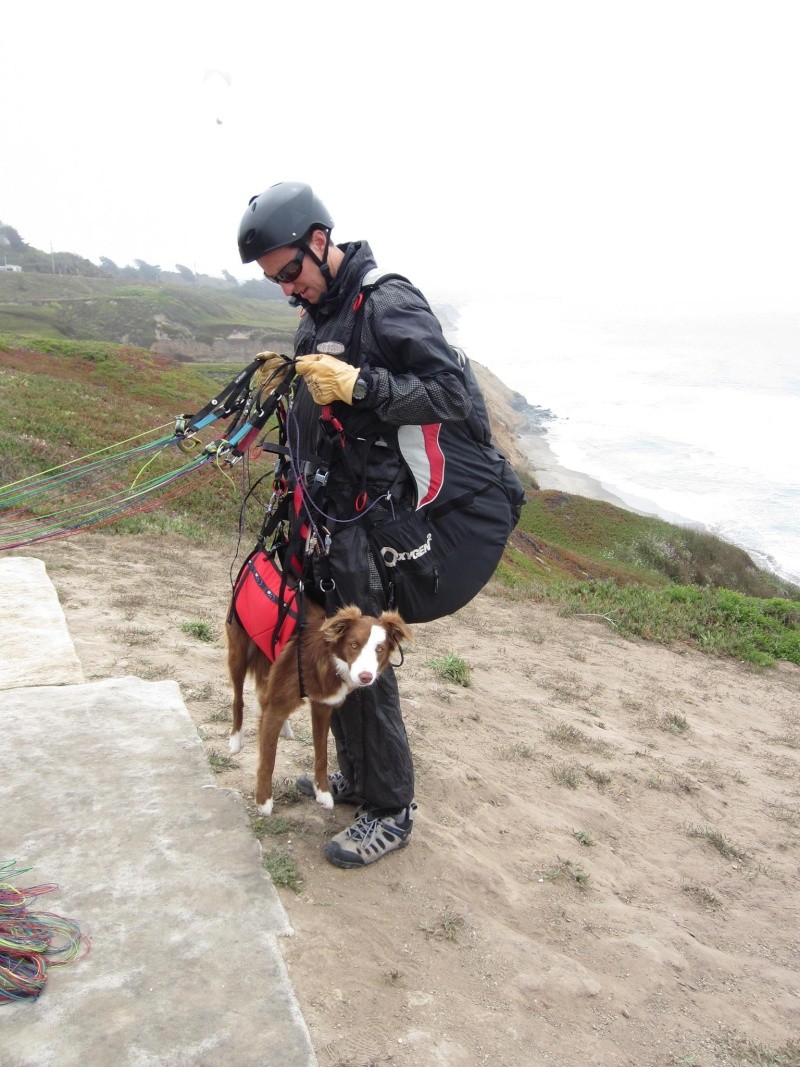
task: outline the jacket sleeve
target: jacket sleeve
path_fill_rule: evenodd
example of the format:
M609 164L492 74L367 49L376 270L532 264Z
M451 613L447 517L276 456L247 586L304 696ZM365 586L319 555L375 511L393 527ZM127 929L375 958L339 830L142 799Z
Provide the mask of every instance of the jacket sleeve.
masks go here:
M365 321L364 368L370 379L370 391L365 403L381 421L392 426L462 421L472 412L472 400L459 361L443 334L440 323L420 294L409 285L386 284L373 294Z

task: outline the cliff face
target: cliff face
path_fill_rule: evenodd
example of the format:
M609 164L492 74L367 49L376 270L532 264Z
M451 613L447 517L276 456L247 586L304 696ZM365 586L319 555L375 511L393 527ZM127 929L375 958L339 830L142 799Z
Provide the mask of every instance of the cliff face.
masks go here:
M473 371L485 398L489 415L493 438L498 449L503 452L517 471L534 477L530 458L520 444L520 435L541 432L542 423L551 417L549 413L531 406L522 395L509 388L492 372L482 365L470 360Z

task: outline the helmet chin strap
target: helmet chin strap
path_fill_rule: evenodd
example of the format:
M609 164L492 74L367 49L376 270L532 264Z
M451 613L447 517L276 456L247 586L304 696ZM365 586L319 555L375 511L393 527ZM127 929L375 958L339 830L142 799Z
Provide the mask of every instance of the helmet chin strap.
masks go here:
M329 230L325 230L326 236L326 241L322 260L317 256L311 248L309 244L305 242L300 246L318 267L326 284L326 288L329 289L333 283L333 278L327 261L330 246L331 236Z

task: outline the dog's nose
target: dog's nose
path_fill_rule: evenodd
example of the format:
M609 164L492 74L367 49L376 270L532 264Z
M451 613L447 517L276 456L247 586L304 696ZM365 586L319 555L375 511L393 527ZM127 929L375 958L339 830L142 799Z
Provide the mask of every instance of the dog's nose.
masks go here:
M369 685L373 680L373 674L368 671L361 671L358 677L359 681L362 685Z

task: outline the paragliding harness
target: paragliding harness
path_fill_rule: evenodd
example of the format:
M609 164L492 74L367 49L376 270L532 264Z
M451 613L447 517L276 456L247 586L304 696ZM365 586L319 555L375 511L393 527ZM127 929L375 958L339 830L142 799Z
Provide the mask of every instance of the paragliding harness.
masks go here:
M290 500L288 486L290 459L287 445L285 400L295 376L292 369L287 367L282 381L270 391L267 382L262 391L269 393L264 401L257 395L244 426L225 443L236 441L234 452L241 455L253 445L252 456L271 451L279 456L274 467L272 493L255 547L244 561L233 584L229 621L234 614L244 630L270 661L274 661L302 622L302 597L305 555L300 551L285 559L289 543L286 531L290 516ZM268 441L266 436L256 443L255 439L273 413L278 417L278 444ZM285 356L287 365L294 363Z
M368 502L365 481L366 455L371 443L360 440L356 455L364 468L353 478L347 453L352 444L329 410L323 410L322 422L331 449L344 464L357 496L348 505L361 515L371 554L389 607L398 610L409 624L430 621L456 612L476 595L494 573L524 504L524 490L505 457L494 448L485 401L465 353L453 347L472 400L472 410L464 422L401 426L397 432L398 451L416 483L416 505L405 506L392 499L391 490L381 500ZM372 270L365 277L353 305L355 318L349 352L357 354L360 349L365 303L379 286L392 279L409 282L403 275ZM326 563L335 582L337 562L334 553ZM352 560L339 560L337 565L352 568ZM332 466L337 457L331 454L327 465Z

